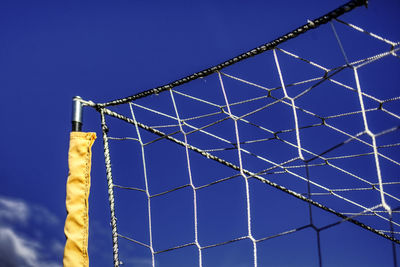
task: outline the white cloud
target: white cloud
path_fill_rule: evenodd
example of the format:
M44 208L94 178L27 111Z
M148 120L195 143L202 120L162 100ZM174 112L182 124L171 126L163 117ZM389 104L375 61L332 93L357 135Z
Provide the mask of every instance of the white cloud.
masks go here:
M13 223L25 223L29 220L33 220L38 223L57 224L61 221L56 216L45 208L41 206L37 205L29 205L25 202L21 200L17 199L7 198L0 196L0 223L4 222Z
M64 249L64 243L59 242L54 240L54 241L51 242L51 249L53 253L54 251L54 253L59 255L63 255Z
M30 266L26 265L33 260L35 260L36 254L29 248L29 244L22 239L17 236L14 231L10 228L5 228L0 228L0 266Z
M40 251L41 247L39 243L22 237L15 232L12 228L6 227L0 227L0 266L18 267L34 267L38 266L47 267L60 267L61 265L54 262L42 260Z
M147 267L152 266L152 262L151 258L142 258L136 257L134 258L130 258L123 260L123 264L125 264L129 266L134 266Z
M35 205L36 206L31 207L31 209L32 219L39 223L44 223L54 225L55 225L61 222L60 221L59 218L55 216L55 215L45 208L44 207Z
M0 222L2 221L17 222L25 223L28 219L29 215L29 209L25 202L24 202L20 200L16 200L0 197Z
M32 229L39 232L41 236L48 236L47 230L49 226L54 226L58 225L60 220L53 214L45 208L37 205L30 205L22 200L7 198L0 196L0 266L11 267L34 267L38 266L45 267L60 267L61 263L53 260L49 260L50 257L54 258L54 255L60 255L56 258L61 258L63 245L59 241L55 240L46 243L46 245L42 245L37 237L32 239Z

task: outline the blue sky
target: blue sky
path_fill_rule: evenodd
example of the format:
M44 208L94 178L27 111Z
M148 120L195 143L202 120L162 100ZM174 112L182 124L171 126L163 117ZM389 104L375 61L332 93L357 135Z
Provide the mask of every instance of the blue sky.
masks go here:
M63 226L65 218L65 185L67 177L67 158L71 100L74 95L96 102L105 102L161 85L214 65L273 39L337 7L347 1L267 1L203 1L199 2L181 1L6 1L0 1L0 90L3 100L0 107L2 126L0 144L3 152L0 157L0 263L6 266L61 266L64 241ZM98 132L98 139L93 148L92 190L90 200L91 225L89 250L93 266L111 266L112 256L106 183L99 115L87 107L84 114L84 130ZM382 263L391 264L392 260L387 241L346 224L337 227L342 228L348 239L338 239L333 230L324 240L327 266L350 263L377 266ZM369 9L359 8L342 18L393 41L400 41L399 1L391 1L370 1ZM224 229L239 215L234 212L235 194L228 190L226 194L208 192L207 198L225 199L219 202L205 201L202 207L207 215L200 230L207 233L205 243L232 238L236 234L224 234ZM315 233L310 229L300 233L298 240L312 240L304 243L278 238L276 243L261 243L259 250L273 251L276 256L271 264L285 266L316 264ZM345 64L336 42L334 51L323 45L309 45L315 42L325 43L328 33L332 37L330 26L326 25L321 35L311 32L302 39L281 47L325 65ZM380 88L368 92L383 99L398 96L398 61L390 61L386 67L377 66L362 74L365 82ZM268 194L276 194L276 199L282 199L280 209L255 203L255 210L287 218L289 228L306 224L307 217L300 216L301 210L307 207L302 203L292 211L294 202L268 188ZM357 45L347 38L346 31L338 25L338 32L344 35L343 44L350 61L384 50L382 44L360 36ZM224 248L207 251L205 266L236 266L252 266L248 253L228 253L226 259L217 258L225 253ZM269 85L261 67L248 71L247 66L260 66L258 61L250 59L248 65L244 64L228 69L227 73L271 86L280 82L275 72ZM125 255L139 255L124 258L128 265L148 266L148 253L122 242L121 249ZM319 102L318 111L336 107L334 99L350 107L358 102L344 100L342 96L316 94L311 101ZM289 66L290 60L279 54L285 79L296 81L299 69L314 75L314 71L300 65ZM375 133L390 126L398 126L398 122L377 116L372 119L379 122L370 127ZM124 174L134 172L134 166L121 167L129 155L123 153L115 159L115 171ZM207 84L220 90L216 75L194 84L194 88ZM181 204L181 209L190 208L172 199L170 203L154 204L155 210ZM122 230L135 216L124 213L120 219ZM268 60L265 68L275 68L272 52L259 58ZM172 224L160 236L167 240L171 239L166 232L175 233L179 225ZM157 259L161 266L171 266L170 253ZM256 186L257 203L268 203L265 194ZM189 248L187 253L176 252L190 267L188 255L197 254ZM386 175L394 178L400 169L388 165ZM177 171L167 159L162 168L165 173ZM249 244L244 242L234 247L232 251L247 251ZM361 162L352 166L360 172L371 167ZM182 240L160 243L160 247L186 241L183 233ZM392 102L391 111L399 113L399 102ZM261 219L255 222L254 229L265 229ZM126 149L127 145L116 142L115 151ZM400 152L395 148L390 152L392 158L399 158ZM232 231L241 231L243 222L237 222ZM391 143L399 142L398 131L390 139ZM270 224L281 230L281 222L273 220ZM353 122L338 122L347 130ZM160 214L155 220L167 220L170 216ZM259 260L266 265L270 257L264 256ZM177 214L183 223L186 219L183 212ZM394 187L392 194L399 196L399 188ZM260 230L259 236L271 234L267 231ZM156 185L166 189L169 183ZM130 207L120 203L120 210ZM204 97L213 100L213 93ZM321 226L326 223L322 213ZM220 227L206 227L217 223ZM155 166L153 173L161 172ZM331 222L332 218L327 216L326 222ZM276 125L285 120L275 120ZM225 213L218 212L218 205ZM321 97L329 99L321 103ZM129 106L124 112L129 115ZM237 190L233 183L230 189ZM343 80L349 79L344 73Z

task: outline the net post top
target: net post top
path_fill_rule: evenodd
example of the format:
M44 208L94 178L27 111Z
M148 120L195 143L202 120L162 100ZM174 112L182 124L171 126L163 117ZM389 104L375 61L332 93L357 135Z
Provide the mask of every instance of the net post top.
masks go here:
M71 120L72 124L72 131L78 131L78 132L82 130L82 115L83 111L82 106L83 108L82 102L82 98L79 96L74 96L72 100L72 116Z

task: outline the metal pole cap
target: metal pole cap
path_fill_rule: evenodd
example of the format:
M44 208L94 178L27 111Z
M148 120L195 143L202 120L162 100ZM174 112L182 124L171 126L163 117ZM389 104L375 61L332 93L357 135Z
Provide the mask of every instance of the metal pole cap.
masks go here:
M82 102L82 98L79 96L75 96L72 100L72 120L71 118L72 124L72 131L81 131L82 129L82 115L83 111L82 106L83 108Z

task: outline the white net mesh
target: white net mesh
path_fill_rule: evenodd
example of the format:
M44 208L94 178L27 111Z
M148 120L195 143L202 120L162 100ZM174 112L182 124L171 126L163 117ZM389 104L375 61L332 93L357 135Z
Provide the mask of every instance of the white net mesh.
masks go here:
M109 183L115 194L115 216L118 220L118 246L119 259L128 266L306 266L370 264L396 264L396 252L400 238L400 161L399 144L400 110L398 89L399 81L399 43L385 39L341 20L336 20L316 30L316 34L305 34L267 52L233 65L204 78L196 80L168 91L102 110L106 144L110 146L113 181Z

